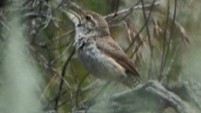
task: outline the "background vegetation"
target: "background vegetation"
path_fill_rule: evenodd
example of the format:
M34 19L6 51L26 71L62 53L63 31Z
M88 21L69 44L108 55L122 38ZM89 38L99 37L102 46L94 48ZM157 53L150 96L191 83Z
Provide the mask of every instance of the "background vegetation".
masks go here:
M201 40L200 36L201 1L197 0L82 0L1 0L0 3L0 97L0 112L5 113L34 113L38 112L59 113L65 113L69 112L78 113L86 112L93 113L131 113L135 112L144 113L201 113L201 73L200 69L201 65L201 51L200 46ZM142 77L143 82L133 89L129 89L119 84L113 84L105 85L106 83L90 75L80 63L76 56L74 48L74 26L65 13L66 10L71 9L75 10L76 8L80 8L97 12L104 15L110 26L110 30L113 38L118 42L135 64L138 71Z

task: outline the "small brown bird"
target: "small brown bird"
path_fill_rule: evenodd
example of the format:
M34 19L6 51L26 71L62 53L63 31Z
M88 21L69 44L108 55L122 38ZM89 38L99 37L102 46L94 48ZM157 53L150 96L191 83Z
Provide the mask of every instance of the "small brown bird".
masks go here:
M134 64L132 62L127 56L123 50L113 39L110 35L109 27L108 24L104 18L104 17L97 13L93 12L84 11L80 11L80 14L77 13L71 10L70 9L67 13L67 14L72 21L74 22L76 31L75 41L76 49L78 57L83 64L90 73L97 77L108 81L112 81L121 82L125 85L129 87L134 87L138 82L139 84L139 75L135 68Z

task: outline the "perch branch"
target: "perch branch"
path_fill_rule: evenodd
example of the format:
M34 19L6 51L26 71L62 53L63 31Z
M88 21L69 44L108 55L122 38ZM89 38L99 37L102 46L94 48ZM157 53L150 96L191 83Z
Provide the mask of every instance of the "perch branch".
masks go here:
M128 100L125 98L136 98L137 95L139 97L140 95L137 94L143 93L141 94L150 94L148 95L152 98L158 97L157 98L167 103L177 111L177 113L198 113L193 109L184 101L177 95L170 91L169 91L162 86L159 82L155 81L149 81L149 82L143 85L137 87L137 88L130 91L119 94L115 94L117 95L113 96L113 100L121 104L122 100ZM139 98L143 98L145 97L141 97ZM160 105L159 103L158 105Z

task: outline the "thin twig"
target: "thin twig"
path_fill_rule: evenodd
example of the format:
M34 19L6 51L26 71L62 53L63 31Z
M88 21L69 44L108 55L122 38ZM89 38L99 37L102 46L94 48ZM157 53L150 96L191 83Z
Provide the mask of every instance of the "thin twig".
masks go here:
M117 0L117 4L115 10L115 12L113 18L117 16L117 14L119 7L120 0Z
M72 52L71 51L70 55L66 61L62 69L62 73L61 76L62 78L60 80L59 88L56 96L54 109L57 110L58 109L58 105L61 95L60 97L63 87L64 81L64 77L66 73L66 69L68 65L71 60L71 59L75 52L75 47Z
M76 104L75 105L77 109L78 106L78 97L80 92L81 86L86 79L89 75L89 73L87 73L81 80L79 84L78 83L78 87L76 93L75 100Z
M157 3L152 3L152 8L151 6L150 11L148 15L146 20L145 20L144 24L139 31L135 36L134 38L138 37L140 34L144 29L147 25L149 21L150 16L151 18L151 13L153 9L153 7L156 5L153 5ZM127 51L131 48L135 41L136 40L132 40L132 41L129 46L126 50ZM137 47L134 51L135 54L143 42L141 41L137 46ZM143 39L142 38L142 40L143 40Z
M167 34L167 29L169 21L170 10L169 12L170 8L169 10L170 7L169 0L168 2L167 6L168 4L167 10L166 21L164 31L163 35L164 33L163 42L163 48L161 62L160 71L158 79L160 82L162 80L163 76L162 74L164 69L165 63L164 65L164 60L166 56L167 44L168 46L167 41L167 36L166 38Z
M140 5L136 6L129 8L124 9L117 12L109 14L103 17L107 18L105 19L112 18L113 17L115 13L117 14L115 15L121 15L131 11L132 12L134 10L138 9L142 9L142 7L143 6ZM160 4L160 2L156 2L153 4L144 5L144 8L151 8L152 10L152 7L157 6L161 5Z
M160 73L158 79L160 81L163 79L164 75L162 74L166 64L167 60L168 53L170 48L170 42L172 38L172 34L174 29L175 24L176 12L177 4L177 0L175 0L174 11L172 22L170 30L170 36L169 40L166 39L167 29L166 31L169 21L170 18L169 17L170 10L169 12L170 8L169 10L170 5L168 0L168 3L167 16L165 30L164 35L163 50L161 62L161 66Z
M54 38L50 41L49 42L41 42L38 44L39 46L45 47L51 44L61 40L61 39L66 38L66 36L70 35L72 33L76 30L73 29L66 32L60 36L58 36ZM51 48L51 50L54 50L54 48ZM62 45L62 46L66 46L66 44L65 45ZM61 46L60 46L61 47Z

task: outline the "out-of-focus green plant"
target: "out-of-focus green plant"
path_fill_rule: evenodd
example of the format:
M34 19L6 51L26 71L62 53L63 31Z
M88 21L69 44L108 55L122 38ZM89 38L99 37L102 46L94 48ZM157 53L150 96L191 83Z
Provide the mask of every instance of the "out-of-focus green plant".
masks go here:
M4 20L5 19L1 32L2 39L0 43L1 43L1 50L0 54L1 58L0 71L0 87L1 85L0 90L1 90L0 95L0 112L5 113L41 113L42 111L42 105L40 101L40 97L41 89L40 91L42 80L41 73L38 69L36 65L36 63L31 54L29 50L29 43L27 37L27 32L25 23L23 23L22 18L23 17L21 12L23 0L16 0L18 1L14 1L4 10L8 13L4 15L1 15ZM2 21L1 23L3 23L3 19Z

